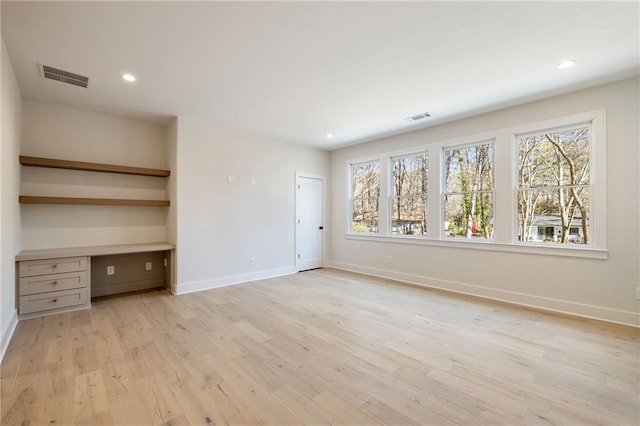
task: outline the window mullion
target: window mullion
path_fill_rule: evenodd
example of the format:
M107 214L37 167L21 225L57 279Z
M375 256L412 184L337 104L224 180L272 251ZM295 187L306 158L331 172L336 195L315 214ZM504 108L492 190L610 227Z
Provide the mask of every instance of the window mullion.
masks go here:
M442 203L441 192L444 188L442 181L441 167L442 157L442 150L433 149L429 153L428 160L429 180L429 184L427 188L427 230L426 237L434 239L440 239L443 234L442 221L443 216L442 209Z
M391 194L390 190L391 186L392 173L390 173L390 161L389 157L383 157L380 161L380 193L378 206L379 210L379 221L378 223L380 235L390 235L390 224L389 203L388 201Z
M495 135L494 154L495 167L494 186L495 193L494 202L494 242L508 244L513 243L513 237L517 224L513 219L513 212L517 201L515 188L518 184L515 171L514 173L516 151L513 146L513 134L507 131L501 131Z

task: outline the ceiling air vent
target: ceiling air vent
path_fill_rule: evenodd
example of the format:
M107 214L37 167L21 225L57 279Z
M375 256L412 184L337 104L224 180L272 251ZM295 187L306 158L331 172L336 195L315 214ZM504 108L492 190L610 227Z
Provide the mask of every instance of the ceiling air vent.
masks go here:
M84 76L73 73L49 66L40 64L40 69L42 77L59 81L65 83L86 88L88 87L89 78Z
M409 122L413 122L425 119L430 117L431 115L428 113L423 113L414 116L405 118L404 120Z

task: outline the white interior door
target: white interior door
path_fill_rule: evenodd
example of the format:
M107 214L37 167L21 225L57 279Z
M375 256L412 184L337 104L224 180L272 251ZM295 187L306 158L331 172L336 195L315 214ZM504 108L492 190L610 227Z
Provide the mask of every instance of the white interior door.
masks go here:
M318 268L323 266L323 188L324 179L298 176L296 180L296 266L299 271Z

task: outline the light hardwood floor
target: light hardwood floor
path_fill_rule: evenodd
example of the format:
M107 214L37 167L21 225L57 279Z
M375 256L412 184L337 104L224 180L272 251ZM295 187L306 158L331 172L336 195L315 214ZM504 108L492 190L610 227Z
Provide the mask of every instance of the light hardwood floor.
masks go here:
M433 425L638 425L638 330L592 321L557 316L332 270L318 270L285 277L212 290L178 297L159 291L100 300L89 310L20 322L1 367L2 424L10 425L191 424L350 425L354 424Z

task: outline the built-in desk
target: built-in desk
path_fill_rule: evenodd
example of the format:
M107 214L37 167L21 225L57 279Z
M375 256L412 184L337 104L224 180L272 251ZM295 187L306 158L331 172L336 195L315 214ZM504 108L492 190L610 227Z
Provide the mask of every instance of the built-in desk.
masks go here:
M91 308L91 297L101 296L148 288L165 287L171 290L175 282L174 273L174 259L175 245L164 242L150 243L44 249L22 251L16 255L16 300L20 319L29 318Z

